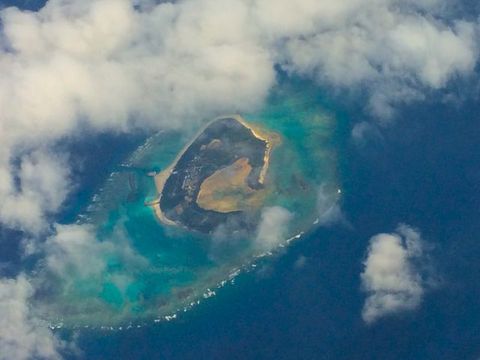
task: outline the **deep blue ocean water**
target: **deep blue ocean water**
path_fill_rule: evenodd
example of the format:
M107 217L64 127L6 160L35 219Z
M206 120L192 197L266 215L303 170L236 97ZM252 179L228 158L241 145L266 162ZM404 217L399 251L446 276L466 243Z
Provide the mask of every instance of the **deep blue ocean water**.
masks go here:
M338 111L342 123L337 133L341 164L341 186L343 190L343 209L352 226L321 229L293 244L282 254L262 262L256 270L239 276L234 284L221 289L217 295L173 321L120 331L82 330L77 341L86 359L394 359L476 359L480 354L480 318L478 277L480 273L480 266L478 261L480 224L478 220L480 172L478 105L472 101L459 108L438 104L420 104L401 110L396 123L381 131L382 136L359 149L345 135L355 122L355 112ZM380 232L392 232L400 221L420 229L425 240L434 245L431 256L441 280L438 287L428 292L420 308L416 311L383 319L372 326L366 326L359 317L365 296L360 290L359 277L369 238ZM304 266L296 265L300 258L304 258Z
M435 103L419 104L400 110L396 123L381 131L382 136L359 149L346 136L357 119L357 109L338 111L342 123L337 135L341 166L340 180L343 191L343 209L353 228L321 229L293 244L283 254L261 263L257 270L241 275L234 284L224 288L214 297L169 323L154 324L135 329L117 331L83 330L79 332L78 343L85 359L477 359L480 355L480 260L479 188L480 184L480 107L476 99L457 107ZM431 255L442 282L437 288L428 292L421 307L416 311L381 320L372 326L366 326L359 317L365 296L360 291L360 274L369 238L377 233L393 231L400 221L419 229L425 239L435 246ZM91 143L78 142L73 149L78 159L79 187L61 217L65 222L69 222L110 172L109 165L119 161L141 143L143 135L129 137L100 136L90 139ZM4 274L14 274L19 255L15 241L21 234L2 229L0 245L0 260L13 262ZM112 151L91 152L92 143ZM294 265L304 256L304 266Z

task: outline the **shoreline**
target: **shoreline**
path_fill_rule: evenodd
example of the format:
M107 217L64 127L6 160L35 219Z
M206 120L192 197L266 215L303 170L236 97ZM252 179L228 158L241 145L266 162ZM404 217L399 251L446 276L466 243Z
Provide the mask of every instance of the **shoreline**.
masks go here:
M274 145L277 145L275 139L270 137L271 134L265 134L263 130L248 123L239 115L235 115L231 117L233 117L244 126L252 132L253 136L260 140L264 141L266 144L266 148L264 156L264 163L261 171L259 175L259 183L264 184L266 175L269 166L270 156L273 149Z
M203 126L201 128L183 148L169 166L162 171L153 176L155 185L157 192L157 197L155 200L145 203L145 206L149 206L153 208L156 218L162 223L169 225L179 225L165 216L160 207L160 203L164 186L166 181L175 167L180 158L183 156L186 151L206 128L216 121L227 118L232 118L242 124L245 128L249 129L254 137L265 142L266 146L264 157L264 163L259 176L259 183L264 184L265 179L269 164L270 159L270 155L276 142L275 139L265 134L263 130L248 123L238 113L233 115L226 115L218 117L208 122Z

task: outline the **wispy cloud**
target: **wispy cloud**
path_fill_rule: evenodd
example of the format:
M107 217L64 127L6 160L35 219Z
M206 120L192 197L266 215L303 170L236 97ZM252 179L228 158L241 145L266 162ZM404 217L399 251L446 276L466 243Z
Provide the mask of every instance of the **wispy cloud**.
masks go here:
M3 195L0 207L0 219L8 226L26 228L36 233L46 229L45 214L56 211L62 204L70 188L70 169L64 156L41 150L36 150L21 157L17 175L17 185L11 174L7 173L8 169L0 168L0 196Z
M333 189L324 183L325 184L320 185L318 190L317 197L317 205L318 217L316 223L321 226L325 226L327 227L336 224L341 224L345 225L350 226L347 219L342 211L340 204L340 189Z
M277 245L286 240L289 224L293 216L293 214L283 207L277 206L273 206L271 207L267 207L262 210L261 219L258 227L255 241L256 245L260 250L265 251L273 250Z
M0 279L0 360L25 360L35 358L52 360L61 358L61 351L66 350L70 345L64 342L54 335L51 330L37 319L31 312L29 302L30 297L33 295L33 288L25 275L21 274L15 279Z

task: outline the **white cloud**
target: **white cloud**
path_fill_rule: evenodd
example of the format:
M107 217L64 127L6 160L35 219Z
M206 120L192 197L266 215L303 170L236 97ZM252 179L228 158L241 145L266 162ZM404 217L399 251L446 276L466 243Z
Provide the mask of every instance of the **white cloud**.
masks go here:
M326 8L325 12L310 10L307 24L314 23L313 28L305 28L302 36L289 37L282 43L281 60L283 65L288 71L310 77L314 77L324 84L337 86L347 89L351 87L363 87L368 91L370 100L369 111L384 120L393 117L393 107L398 104L422 98L424 89L437 89L445 86L452 77L473 72L478 56L478 24L453 19L443 20L446 14L437 14L435 10L446 6L444 1L428 1L410 2L390 0L362 1L351 0L342 2L322 1L317 2L316 10ZM285 1L279 1L275 6L286 7Z
M419 233L407 225L400 225L395 233L389 234L379 234L371 238L367 256L364 262L365 268L361 275L362 287L368 295L362 311L362 317L365 322L372 323L384 316L417 308L420 304L426 290L431 282L431 275L426 266L425 247Z
M35 358L42 359L61 359L60 352L68 346L53 334L48 327L41 323L31 313L29 305L29 300L33 293L33 287L24 275L20 275L14 279L0 279L0 286L0 360L23 360Z
M452 73L460 73L472 70L476 62L477 43L475 45L475 27L463 21L456 22L452 27L447 27L441 23L430 21L422 17L412 17L405 20L401 23L396 25L388 35L389 48L395 52L396 58L390 60L390 67L395 71L399 69L410 71L417 76L422 83L433 88L443 87Z
M255 241L258 248L263 251L268 251L274 248L283 241L287 240L287 233L289 224L293 216L287 209L279 206L275 206L271 207L267 207L262 210L261 219L257 231L257 235Z

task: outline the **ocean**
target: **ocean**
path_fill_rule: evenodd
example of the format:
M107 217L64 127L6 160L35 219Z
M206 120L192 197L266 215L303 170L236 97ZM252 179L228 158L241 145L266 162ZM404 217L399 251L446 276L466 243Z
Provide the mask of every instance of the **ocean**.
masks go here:
M479 353L479 290L477 281L480 268L476 255L479 251L478 190L480 156L476 150L480 135L477 124L478 105L473 102L459 110L446 105L428 104L413 106L402 111L397 122L381 132L382 137L360 149L347 139L340 148L342 208L351 226L319 229L289 246L284 252L270 258L255 269L236 278L235 283L222 289L213 297L173 321L122 331L82 331L78 341L86 359L132 359L158 358L163 359L440 359L475 359ZM386 318L371 326L364 325L360 315L365 297L361 290L360 278L369 238L379 232L391 232L402 222L419 229L424 239L432 245L431 257L439 278L438 284L427 293L418 311ZM345 110L341 115L343 129L355 123L354 117Z

